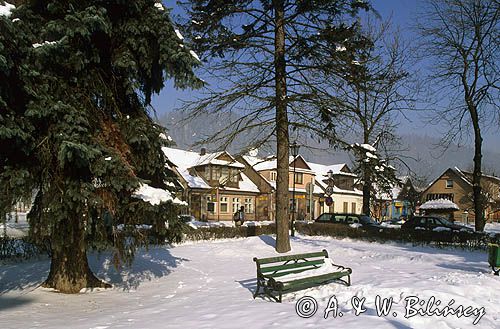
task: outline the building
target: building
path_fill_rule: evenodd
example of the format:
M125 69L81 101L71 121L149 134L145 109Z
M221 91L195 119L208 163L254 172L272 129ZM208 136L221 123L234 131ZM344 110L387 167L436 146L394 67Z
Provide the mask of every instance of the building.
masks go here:
M420 193L414 187L410 178L406 176L398 178L400 182L399 184L394 184L388 192L376 192L372 211L373 217L383 220L405 218L413 214L417 205L420 200Z
M197 218L203 220L226 221L232 220L234 214L240 206L244 206L247 220L275 220L275 203L277 168L277 163L275 158L262 159L251 156L242 156L234 157L227 152L207 153L203 148L200 153L172 148L163 148L164 153L173 165L170 169L178 176L179 183L182 187L182 200L187 201L188 205L187 212ZM362 205L362 192L355 187L356 175L352 173L346 163L330 166L307 162L301 155L289 158L289 188L290 210L295 201L296 220L312 220L325 212L352 213L361 213ZM331 197L333 202L327 205L326 192L328 185L332 191Z
M315 208L317 216L325 212L340 213L350 213L361 214L363 201L363 193L356 187L355 182L357 179L357 175L353 173L346 164L324 165L310 162L309 164L315 173L315 183L316 185L315 194L318 198ZM326 204L327 188L330 184L333 193L329 196L333 199L330 205Z
M362 192L357 189L354 184L356 177L350 170L346 164L326 165L308 162L300 155L295 158L289 157L289 188L290 210L294 202L296 206L296 219L300 220L304 219L308 220L312 220L325 212L352 213L361 213L362 205ZM276 188L277 166L276 159L273 157L266 159L248 156L241 156L241 162L245 163L250 167L248 171L256 172L271 186L273 192L272 197L273 199ZM331 197L334 201L329 205L326 204L326 189L330 182L332 192ZM295 171L295 202L293 197L294 191L294 169ZM253 173L245 171L251 178ZM330 171L331 179L329 176Z
M182 199L188 203L188 212L197 218L203 220L213 220L217 221L232 220L234 213L242 206L244 207L246 220L269 219L269 205L270 201L267 197L265 190L261 191L255 183L244 173L245 165L239 162L227 152L206 153L203 148L200 153L164 147L163 151L167 157L175 166L172 170L176 173L183 190Z
M459 220L463 221L474 220L474 212L472 184L472 173L456 168L449 168L429 185L422 193L421 202L437 199L447 199L452 201L460 208L453 213L454 220ZM487 220L500 221L500 178L488 175L482 175L481 184L486 201L485 210L485 216Z

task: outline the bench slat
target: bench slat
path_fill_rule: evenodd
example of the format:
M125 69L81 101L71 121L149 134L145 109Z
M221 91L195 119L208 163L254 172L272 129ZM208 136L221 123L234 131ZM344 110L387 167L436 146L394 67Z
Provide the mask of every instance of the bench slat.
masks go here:
M272 266L266 267L261 267L261 272L264 273L280 271L299 268L315 266L316 265L320 265L324 263L324 259L319 259L321 260L305 261L281 265Z
M298 259L306 258L323 257L327 257L328 255L325 249L321 252L310 253L291 255L284 256L265 258L260 258L262 259L254 258L254 260L259 264L266 264L270 263L281 262Z
M314 267L309 267L307 268L301 268L296 270L292 270L288 271L275 273L271 274L266 274L265 277L270 277L274 278L281 277L286 275L299 273L310 270L317 269Z
M283 290L291 289L292 288L296 286L300 286L306 284L311 284L316 285L325 281L337 279L350 274L350 272L348 271L338 271L340 272L335 272L321 275L313 277L309 277L295 280L287 282L285 281L280 281L282 282L284 287Z

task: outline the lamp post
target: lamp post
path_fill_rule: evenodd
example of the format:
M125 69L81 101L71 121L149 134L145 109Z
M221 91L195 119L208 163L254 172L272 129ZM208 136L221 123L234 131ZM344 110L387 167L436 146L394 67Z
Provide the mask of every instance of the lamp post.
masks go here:
M295 202L295 189L296 175L295 171L296 169L296 165L295 161L299 151L299 145L298 145L295 140L290 146L290 150L294 158L293 165L293 180L292 201L292 207L291 228L291 237L295 236L294 226L295 214L295 210L296 206Z

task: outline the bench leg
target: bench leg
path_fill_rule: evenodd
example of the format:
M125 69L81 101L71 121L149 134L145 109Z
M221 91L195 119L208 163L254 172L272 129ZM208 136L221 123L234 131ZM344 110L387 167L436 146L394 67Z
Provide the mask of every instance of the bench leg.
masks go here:
M257 280L257 285L255 293L254 291L253 298L255 299L257 295L258 297L260 289L261 285L260 287L260 282L261 281Z
M500 268L496 269L494 269L496 268L492 266L492 270L493 270L495 276L499 276L500 274Z

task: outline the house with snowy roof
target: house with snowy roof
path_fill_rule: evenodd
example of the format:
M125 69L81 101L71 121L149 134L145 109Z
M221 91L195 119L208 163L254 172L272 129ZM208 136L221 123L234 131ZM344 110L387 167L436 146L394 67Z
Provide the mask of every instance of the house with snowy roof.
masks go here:
M449 168L433 181L429 185L422 193L421 201L423 203L430 200L443 199L449 200L455 203L459 207L453 213L453 219L463 221L474 220L474 210L472 194L472 173L455 167L456 168ZM485 216L487 220L500 221L500 178L492 175L482 175L481 184L486 201L485 212Z
M399 182L391 186L390 190L386 191L377 191L375 194L375 199L372 211L373 217L383 220L391 219L395 219L403 217L407 218L409 215L414 213L417 204L420 200L420 192L414 187L410 177L406 176L398 177ZM378 190L377 186L375 186L375 190Z
M312 220L325 212L352 213L361 213L362 201L362 192L356 188L354 183L356 175L352 173L346 164L326 165L319 164L306 161L301 155L289 158L289 190L290 210L294 202L297 215L295 219L303 219ZM272 187L272 191L271 198L274 198L274 193L276 188L277 168L276 157L271 157L264 159L245 155L237 159L246 165L251 169L247 169L249 177L255 172ZM331 203L327 204L326 196L327 198L326 189L330 182L329 171L333 181L331 184L332 191L331 198L333 199ZM274 204L270 204L271 213L274 213ZM293 199L294 189L295 184L295 196ZM295 171L295 183L294 185L294 169Z
M190 214L201 220L232 220L234 213L243 205L247 220L267 219L264 213L265 207L259 204L259 197L266 194L244 173L245 165L235 159L232 155L224 151L220 152L208 153L203 148L200 153L165 147L162 149L166 156L174 165L172 169L176 174L183 189L183 200L188 203L188 210Z

